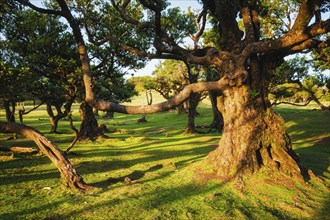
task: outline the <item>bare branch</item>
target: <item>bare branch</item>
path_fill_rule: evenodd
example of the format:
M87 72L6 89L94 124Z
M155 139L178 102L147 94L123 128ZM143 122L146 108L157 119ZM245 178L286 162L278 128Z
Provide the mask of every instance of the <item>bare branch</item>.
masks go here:
M273 106L279 105L282 104L287 104L295 106L304 107L302 106L307 106L312 100L311 98L309 99L303 104L294 103L290 102L283 101L279 102L276 102L276 101L271 104Z
M198 16L196 20L198 25L198 29L197 33L195 33L192 37L194 41L198 41L198 40L202 35L204 33L206 22L207 10L205 9L203 9L201 13ZM200 25L200 21L202 18L202 22Z
M62 12L63 11L52 10L39 7L38 7L33 4L28 0L15 0L22 4L29 7L34 10L41 13L46 14L51 14L60 16L64 16Z

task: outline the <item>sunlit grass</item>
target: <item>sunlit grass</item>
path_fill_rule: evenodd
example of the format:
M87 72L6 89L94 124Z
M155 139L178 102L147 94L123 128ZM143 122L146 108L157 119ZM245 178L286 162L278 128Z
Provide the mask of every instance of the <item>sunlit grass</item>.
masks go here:
M77 144L68 157L87 183L103 188L90 194L75 193L61 186L59 173L49 159L42 155L17 154L13 159L0 159L0 219L325 219L329 217L329 191L325 185L330 186L329 158L330 112L310 111L314 107L294 108L290 106L280 106L275 109L285 120L295 150L301 157L302 163L323 178L309 181L308 185L296 183L288 179L267 180L267 170L262 170L252 178L245 179L243 186L232 183L221 183L201 178L196 173L204 158L219 142L220 134L186 135L184 131L187 119L186 115L178 115L176 111L147 115L148 123L139 125L137 121L141 115L125 115L116 113L114 119L104 118L102 112L98 119L99 123L105 124L111 132L93 142L89 141ZM73 138L73 133L68 126L68 121L62 120L59 125L59 134L49 134L50 126L44 108L23 117L25 123L38 129L58 145L61 149L65 149ZM212 120L210 106L205 102L198 110L202 114L197 119L197 124L209 124ZM0 142L1 145L35 146L31 141L20 138L15 141ZM74 105L75 126L79 127L78 105ZM4 119L4 111L0 110L0 118Z

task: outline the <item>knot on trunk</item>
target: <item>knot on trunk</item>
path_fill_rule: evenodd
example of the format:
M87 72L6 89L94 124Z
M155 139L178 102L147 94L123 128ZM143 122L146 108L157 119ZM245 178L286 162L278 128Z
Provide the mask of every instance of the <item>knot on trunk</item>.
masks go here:
M231 86L235 86L239 87L243 85L245 82L248 76L248 72L244 70L245 71L240 71L235 73L235 74L230 77L229 85Z

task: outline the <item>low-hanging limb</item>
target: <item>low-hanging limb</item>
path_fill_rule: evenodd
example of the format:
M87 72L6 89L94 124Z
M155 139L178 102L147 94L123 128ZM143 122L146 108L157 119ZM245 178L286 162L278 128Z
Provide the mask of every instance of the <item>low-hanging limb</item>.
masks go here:
M147 114L165 111L177 106L189 98L190 93L196 93L204 91L219 90L224 90L230 83L230 78L226 76L217 81L211 82L203 82L191 84L187 86L175 96L168 100L164 102L156 104L151 105L135 106L126 106L115 103L102 100L92 99L85 99L89 104L99 110L104 111L108 111L110 110L116 112L128 114ZM92 96L86 96L89 97L94 97Z
M85 183L83 179L77 172L73 166L67 158L63 154L61 150L57 148L54 144L45 137L38 131L31 127L15 123L0 122L0 133L17 133L35 142L39 148L42 153L43 153L52 161L59 171L61 175L61 178L68 187L81 191L89 190L95 187L89 185Z

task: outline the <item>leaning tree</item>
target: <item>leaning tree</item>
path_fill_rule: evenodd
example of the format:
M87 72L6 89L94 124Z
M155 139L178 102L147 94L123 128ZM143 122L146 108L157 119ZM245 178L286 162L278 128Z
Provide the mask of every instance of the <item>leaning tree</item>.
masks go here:
M330 31L330 19L322 20L321 11L330 9L328 1L311 0L299 1L286 1L289 11L281 10L282 14L270 13L276 6L283 7L282 1L271 1L239 0L230 1L224 0L202 0L203 7L216 22L219 38L220 49L211 47L195 50L184 49L175 38L175 19L171 25L162 23L167 14L163 12L167 6L166 1L160 0L151 1L147 0L130 1L132 0L101 2L106 7L114 7L116 11L113 16L118 16L134 30L143 31L149 34L151 44L148 51L136 44L132 45L121 42L122 38L118 37L113 33L107 36L99 36L98 41L107 41L115 43L131 53L151 59L158 58L182 60L187 63L218 67L221 78L217 81L192 84L185 87L181 92L171 99L163 103L146 106L125 106L99 99L94 92L88 52L77 15L70 10L74 2L61 0L56 0L58 7L45 9L36 6L27 0L16 0L42 13L54 14L65 18L72 29L79 51L85 87L85 100L93 107L104 111L108 110L131 114L153 113L166 110L178 105L187 99L191 93L209 90L221 91L221 95L218 99L218 107L224 118L223 134L218 147L207 156L205 160L213 169L216 174L225 178L230 178L256 172L262 167L267 167L270 171L285 173L302 182L306 176L297 156L292 149L290 140L285 130L284 121L271 109L268 97L268 86L275 69L282 61L285 56L296 53L327 45L322 36ZM135 7L140 8L147 11L146 16L134 17ZM264 24L271 15L273 22L273 26ZM94 4L90 1L79 1L79 4ZM277 32L272 37L268 37L270 32ZM281 21L276 20L284 17L288 18Z

